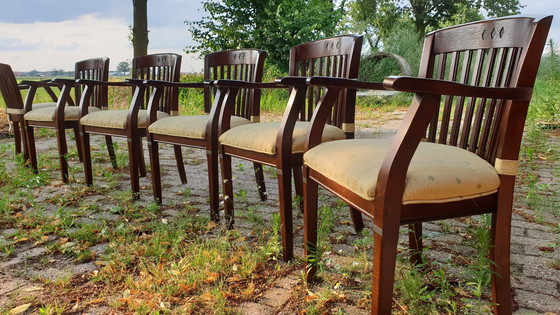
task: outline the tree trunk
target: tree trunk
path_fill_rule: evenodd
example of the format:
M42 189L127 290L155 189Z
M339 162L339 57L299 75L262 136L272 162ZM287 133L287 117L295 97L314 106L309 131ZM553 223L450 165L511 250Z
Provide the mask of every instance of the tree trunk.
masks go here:
M134 53L134 57L143 56L148 54L147 50L148 48L148 34L147 11L147 0L133 0L133 19L132 40Z

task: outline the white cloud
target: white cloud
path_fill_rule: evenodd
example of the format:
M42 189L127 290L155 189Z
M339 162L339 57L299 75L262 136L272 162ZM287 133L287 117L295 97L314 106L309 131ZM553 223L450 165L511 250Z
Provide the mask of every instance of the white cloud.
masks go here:
M65 70L72 70L76 61L99 56L107 56L111 58L113 67L119 62L131 58L132 52L131 45L127 42L128 26L123 19L105 19L93 14L87 14L72 20L57 22L13 23L6 23L0 22L0 43L9 43L9 49L2 52L2 62L10 64L14 70L27 71L34 69L41 70L49 70L53 68L61 68Z

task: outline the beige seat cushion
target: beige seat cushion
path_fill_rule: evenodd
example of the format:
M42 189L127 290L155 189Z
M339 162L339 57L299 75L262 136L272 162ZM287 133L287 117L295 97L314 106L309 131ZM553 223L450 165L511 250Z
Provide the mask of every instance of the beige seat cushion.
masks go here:
M24 119L32 121L54 121L56 111L56 107L52 106L43 107L38 109L34 109L24 115ZM64 110L65 120L68 121L77 121L79 118L79 106L65 106ZM99 108L95 107L89 107L89 111L92 112L99 111Z
M280 122L266 122L264 123L256 123L242 126L230 129L220 136L219 140L221 144L270 155L276 155L276 146L277 134L280 126ZM303 152L304 143L308 128L310 122L296 122L293 135L292 153L299 153ZM322 138L323 142L335 140L346 139L345 133L339 128L330 125L326 125Z
M496 192L500 183L498 175L492 165L478 156L468 151L456 147L430 143L421 143L413 158L407 174L405 190L403 197L403 204L429 203L436 203L454 201L488 195ZM391 143L386 140L362 139L330 142L322 144L306 152L304 156L304 162L313 169L367 200L374 200L378 173Z
M208 115L190 115L188 116L174 116L161 119L150 125L148 129L150 133L183 137L197 139L206 139L206 127L208 120ZM250 120L236 116L232 116L231 121L231 126L235 127L250 123Z
M80 120L80 124L88 126L102 127L116 129L126 129L128 109L123 110L107 110L89 113ZM147 110L139 110L138 117L138 128L146 128L147 122ZM162 112L157 111L157 118L159 119L169 117L169 114Z
M53 107L57 105L57 103L55 102L47 102L43 103L38 103L32 104L32 110L34 110L47 107ZM11 114L24 114L25 112L26 111L22 108L6 108L6 113Z

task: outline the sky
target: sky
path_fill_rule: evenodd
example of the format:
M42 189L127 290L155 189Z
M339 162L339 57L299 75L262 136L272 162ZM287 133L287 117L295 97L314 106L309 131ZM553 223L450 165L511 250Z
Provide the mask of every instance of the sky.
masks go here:
M109 56L111 70L115 69L119 62L132 59L132 45L128 40L129 28L132 24L132 0L0 0L0 62L10 64L15 71L28 71L33 70L46 71L54 69L73 70L75 61L101 56ZM184 21L197 21L206 14L202 9L202 0L148 0L149 53L174 52L183 55L182 72L198 72L202 70L202 60L195 55L186 55L183 50L185 46L195 44ZM560 0L521 0L523 14L556 15L549 36L560 45Z

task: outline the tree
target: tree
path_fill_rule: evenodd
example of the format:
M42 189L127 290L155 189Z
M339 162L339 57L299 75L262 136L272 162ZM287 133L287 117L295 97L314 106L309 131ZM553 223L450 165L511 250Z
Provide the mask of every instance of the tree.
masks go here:
M149 41L148 37L147 14L147 0L133 0L133 16L132 39L134 53L134 57L142 56L147 54L147 50Z
M337 7L333 0L226 0L220 1L204 0L203 9L209 14L201 20L192 22L186 21L193 38L199 45L188 46L184 49L188 53L208 53L223 50L245 48L255 48L267 50L269 54L268 62L277 66L283 71L287 70L289 51L290 47L305 42L334 35L336 31L336 26L342 17L344 1Z
M488 17L495 17L519 13L521 6L518 0L405 0L354 0L354 2L350 7L350 15L354 17L356 25L364 24L377 32L380 39L386 38L395 25L394 21L397 16L410 20L413 24L420 40L424 37L427 31L437 29L446 24L447 21L454 20L458 21L462 23L479 19L483 17L482 12L485 12Z
M122 61L117 65L116 69L118 72L125 73L129 72L131 67L129 62L127 61Z

